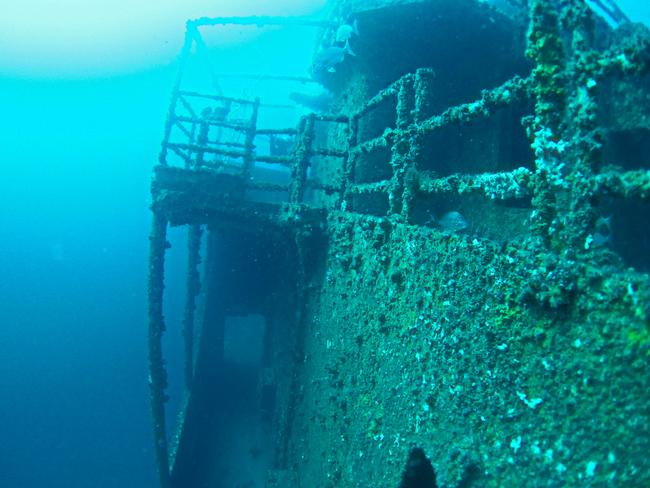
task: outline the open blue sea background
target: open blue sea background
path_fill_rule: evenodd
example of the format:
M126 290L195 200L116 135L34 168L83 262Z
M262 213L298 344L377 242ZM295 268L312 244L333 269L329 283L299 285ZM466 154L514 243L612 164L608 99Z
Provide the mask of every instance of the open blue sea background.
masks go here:
M158 52L142 51L139 59L131 53L121 65L114 59L81 59L76 67L64 58L58 71L54 60L33 55L33 64L23 57L25 46L9 45L10 35L0 38L0 188L0 486L9 488L154 487L157 482L153 453L148 398L146 336L146 280L151 169L157 160L170 93L174 82L186 17L227 14L307 14L315 10L315 2L292 2L253 9L250 2L219 8L203 4L204 9L186 9L186 14L169 20L166 32L158 33ZM171 410L177 409L181 379L180 309L184 294L184 234L173 230L170 238L174 245L167 257L166 317L169 328L165 345L170 367ZM19 59L12 59L6 48L13 48ZM253 44L248 55L256 56Z
M149 414L146 363L146 273L150 216L148 208L150 172L157 159L169 95L177 69L173 54L181 48L184 17L168 18L166 34L148 34L143 21L142 39L158 36L164 53L153 56L145 50L129 57L129 63L121 67L110 59L79 58L77 68L60 52L65 69L59 73L56 60L30 57L27 47L39 53L38 42L48 45L46 36L25 47L12 40L12 31L0 38L0 166L0 486L9 488L154 487L156 483ZM181 351L180 316L184 278L183 237L172 233L174 246L168 255L166 317L170 328L165 343L170 363L179 363ZM202 11L186 10L187 16L262 13L291 14L315 12L321 2L307 1L269 7L266 2L243 2L241 11L202 2ZM645 0L619 2L635 19L650 18ZM179 392L181 367L170 370L172 392ZM34 8L33 15L48 16L42 10L49 2L23 2ZM12 28L17 31L24 27L18 17ZM121 36L119 24L107 35Z
M135 74L103 79L66 81L3 79L0 90L2 117L0 216L0 398L0 485L8 487L82 487L155 486L146 385L146 280L149 174L157 152L168 91L174 71L172 66ZM170 254L170 291L174 290L174 259Z

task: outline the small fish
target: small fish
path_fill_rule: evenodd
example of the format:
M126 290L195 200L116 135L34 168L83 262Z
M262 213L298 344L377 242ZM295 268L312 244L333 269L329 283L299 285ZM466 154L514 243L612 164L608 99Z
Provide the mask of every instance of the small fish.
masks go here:
M340 26L337 30L335 38L335 42L343 44L346 43L354 36L359 36L358 25L356 18L352 24L347 23Z
M468 224L466 220L459 212L455 211L451 211L444 214L437 222L440 227L447 231L456 232L467 228Z
M597 247L606 245L611 243L612 231L611 216L607 217L600 216L596 221L595 226L595 231L593 235L593 245Z
M611 235L609 234L605 235L598 232L597 232L593 234L592 239L592 243L594 247L599 247L604 246L610 243L611 241ZM587 249L590 246L586 246Z
M320 51L316 56L312 68L314 73L318 73L326 71L331 73L335 72L335 67L343 61L346 55L357 56L349 47L349 42L346 42L345 46L341 47L337 46L331 46Z

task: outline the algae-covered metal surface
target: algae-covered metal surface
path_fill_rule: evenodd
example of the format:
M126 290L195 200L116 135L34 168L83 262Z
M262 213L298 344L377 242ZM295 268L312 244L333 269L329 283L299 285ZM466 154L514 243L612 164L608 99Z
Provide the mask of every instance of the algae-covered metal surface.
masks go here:
M231 370L223 358L223 327L229 316L260 314L266 321L264 360L245 377L264 415L250 417L270 434L261 452L266 487L643 486L650 484L650 375L650 237L648 230L650 179L647 101L650 94L650 32L643 25L605 23L583 0L507 2L509 9L469 0L462 2L332 2L330 18L317 25L323 32L314 52L339 46L337 25L358 22L358 39L348 39L356 52L313 76L333 93L328 112L304 116L295 128L274 130L296 137L289 156L267 156L255 151L257 113L237 129L247 133L243 146L219 147L193 137L213 125L234 125L229 120L177 114L173 105L186 95L176 87L160 164L154 182L150 309L152 403L162 486L224 486L234 478L224 473L231 434L216 426L235 414L220 408L214 396L230 394L220 372ZM187 321L191 321L197 287L197 226L205 225L211 235L205 273L205 303L198 359L188 381L188 407L181 423L178 449L169 469L164 426L164 365L158 344L164 326L160 309L165 223L191 226ZM254 173L259 162L289 166L287 182L278 184L269 173ZM182 144L169 139L172 125L194 123L182 133L193 140ZM170 148L182 152L184 168L171 168L164 155ZM208 154L241 159L239 163L209 162ZM256 19L235 22L295 23L303 20ZM228 103L261 104L232 98ZM188 363L193 361L191 344L186 350Z
M408 454L414 446L422 447L435 465L442 486L452 486L471 477L478 486L506 486L554 483L578 484L582 481L629 483L647 478L647 422L648 278L628 270L615 273L607 260L568 263L529 242L521 245L504 245L376 219L354 219L341 214L331 216L330 225L335 229L321 296L315 297L312 320L308 325L303 382L310 384L300 405L301 433L295 454L302 453L301 472L306 479L322 479L323 466L331 486L397 486Z

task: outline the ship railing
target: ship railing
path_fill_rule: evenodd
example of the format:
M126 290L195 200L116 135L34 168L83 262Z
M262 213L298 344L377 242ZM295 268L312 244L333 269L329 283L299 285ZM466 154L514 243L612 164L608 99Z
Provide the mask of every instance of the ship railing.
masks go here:
M184 44L180 56L178 75L172 91L158 163L162 166L180 166L189 170L205 169L242 177L246 188L272 193L294 203L301 203L306 189L310 188L332 192L332 185L310 179L306 167L296 168L294 153L300 148L303 166L310 167L310 158L317 156L338 158L342 157L340 150L333 148L313 148L304 142L311 139L307 133L299 134L297 127L258 127L260 111L273 110L295 110L296 105L264 103L259 100L227 96L222 92L220 81L228 78L305 84L316 83L313 79L301 76L257 73L220 73L214 64L202 31L210 27L232 25L262 27L292 26L314 28L335 28L335 22L304 17L250 16L204 18L187 21ZM184 89L188 60L195 56L209 75L214 93ZM311 126L326 122L334 122L341 117L315 114L308 124L301 122L297 125L308 132ZM279 140L285 151L274 152L270 149ZM268 171L256 171L259 166ZM268 170L270 164L276 171Z
M308 170L314 157L344 159L348 157L347 149L332 147L318 147L315 143L318 125L339 124L347 126L349 117L335 114L312 113L302 117L297 127L261 128L257 127L259 108L287 108L283 105L261 103L259 99L249 100L191 92L179 91L174 108L169 115L171 130L163 142L159 163L164 166L181 164L187 170L207 169L243 177L245 188L255 190L285 194L287 202L299 204L305 202L305 191L309 189L321 191L329 194L341 192L340 183L328 184L309 177ZM260 164L279 165L287 173L286 184L273 183L266 181L257 174L253 178L254 168ZM274 138L283 138L287 149L283 154L261 154L257 152L259 138L268 138L269 147ZM238 105L248 108L249 112L247 118L235 120L224 117L216 118L212 114L225 106L232 107ZM214 111L203 108L203 114L199 115L202 106L192 103L192 97L221 103ZM177 158L169 157L171 151Z
M308 171L312 156L347 158L347 153L336 148L314 147L314 127L322 123L348 123L345 117L314 114L302 118L297 127L260 128L258 122L260 109L286 109L294 106L263 103L257 98L251 100L224 96L219 85L219 78L249 78L299 83L316 83L312 79L294 76L254 74L218 73L210 59L207 47L200 31L204 27L226 25L273 26L301 26L313 28L337 28L336 22L300 17L251 16L247 17L235 17L201 18L187 22L183 47L179 59L179 68L170 99L158 163L162 167L172 166L174 157L184 169L191 171L206 170L240 175L250 191L286 194L287 200L299 204L304 201L306 189L312 189L330 193L339 189L332 185L309 178ZM167 375L162 350L162 338L165 328L162 306L165 251L168 246L166 235L168 223L164 214L155 210L150 239L149 276L148 282L149 380L155 450L160 484L161 488L171 488L170 466L174 463L174 448L168 446L165 413ZM199 273L201 230L200 223L189 224L187 293L183 326L183 334L185 338L185 379L188 390L193 379L194 348L192 338L194 334L194 312L199 291ZM182 89L188 59L193 52L201 56L209 72L215 93L204 93ZM256 147L259 138L271 139L275 137L293 138L293 147L288 154L257 154ZM289 181L285 184L253 178L255 165L270 165L287 170ZM233 107L241 109L233 112Z
M425 117L428 108L421 101L431 100L430 85L427 80L431 75L429 70L423 69L402 77L370 99L350 117L350 135L344 185L345 209L353 212L355 197L361 195L382 195L388 202L386 215L400 216L407 222L416 197L430 195L464 195L470 193L481 195L492 200L532 199L539 188L538 179L545 178L549 173L560 174L567 161L566 155L557 155L560 148L571 147L570 134L553 134L548 137L539 137L539 133L549 126L533 114L523 119L531 142L533 165L517 167L509 171L472 174L455 174L438 177L419 170L423 138L435 131L448 127L466 125L479 119L492 117L500 110L521 102L538 107L545 104L541 87L544 82L533 74L525 78L515 76L501 85L490 90L483 90L479 99L450 107L436 115ZM628 198L633 196L645 201L650 200L650 169L624 171L611 167L601 174L596 169L596 163L592 162L593 167L587 175L587 184L595 193ZM633 53L627 58L611 50L601 54L587 82L590 86L600 83L608 77L638 73L647 70L648 60L638 53ZM359 121L387 102L392 103L394 110L394 124L379 135L363 140L358 137ZM376 157L382 153L381 164L389 168L390 175L374 181L360 181L355 176L356 167L362 158ZM549 153L557 156L549 159ZM574 158L586 160L574 154Z
M471 175L453 175L436 178L425 172L420 172L419 161L422 155L422 144L424 137L436 130L455 124L466 124L478 119L489 117L499 110L525 98L528 94L531 83L530 79L516 76L492 90L484 90L479 99L448 108L438 115L429 116L433 73L431 69L421 69L400 78L368 101L350 117L351 132L346 170L345 193L345 209L353 211L356 195L382 195L387 201L387 215L401 216L407 221L417 195L476 193L482 194L492 199L522 198L529 194L527 184L533 171L522 167L506 172ZM394 123L380 135L364 140L359 140L359 122L385 103L392 103ZM355 174L357 166L362 159L371 157L378 158L381 165L388 168L389 176L376 181L358 181Z

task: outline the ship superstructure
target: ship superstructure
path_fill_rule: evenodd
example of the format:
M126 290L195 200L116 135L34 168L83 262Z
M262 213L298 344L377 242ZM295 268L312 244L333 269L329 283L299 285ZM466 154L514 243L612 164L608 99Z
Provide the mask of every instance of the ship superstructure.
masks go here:
M149 291L150 389L161 487L228 486L250 482L270 487L515 486L534 484L643 484L650 481L647 356L650 350L650 271L648 225L650 122L650 34L646 27L611 17L609 25L582 0L487 3L473 0L334 2L327 20L287 17L204 18L188 22L179 78L173 90L159 163L154 170ZM296 27L318 32L311 78L273 73L224 74L208 62L212 89L197 91L183 87L191 58L214 55L201 33L207 28L235 25L269 30L268 36ZM188 228L188 275L184 322L187 394L172 450L165 427L166 371L162 352L164 259L169 225ZM332 94L324 109L297 117L263 115L291 108L276 98L229 96L221 83L228 76L270 83L320 85ZM238 341L259 352L245 361L232 347ZM354 22L359 34L340 40L340 27Z

